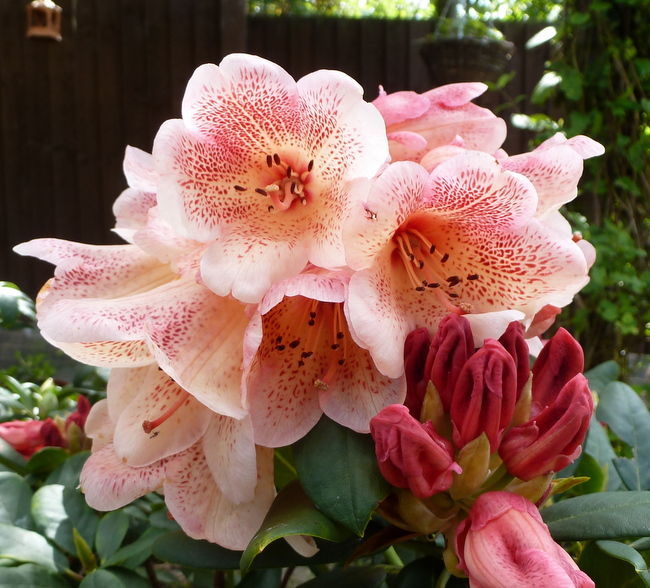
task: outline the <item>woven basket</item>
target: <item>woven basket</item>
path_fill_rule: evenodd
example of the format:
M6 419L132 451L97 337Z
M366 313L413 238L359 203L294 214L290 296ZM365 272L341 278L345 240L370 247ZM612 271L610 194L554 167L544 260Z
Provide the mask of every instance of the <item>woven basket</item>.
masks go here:
M496 82L500 76L508 71L511 58L514 52L514 44L508 41L488 38L480 38L467 37L458 39L443 38L424 41L420 48L420 52L428 67L432 81L435 86L459 82Z

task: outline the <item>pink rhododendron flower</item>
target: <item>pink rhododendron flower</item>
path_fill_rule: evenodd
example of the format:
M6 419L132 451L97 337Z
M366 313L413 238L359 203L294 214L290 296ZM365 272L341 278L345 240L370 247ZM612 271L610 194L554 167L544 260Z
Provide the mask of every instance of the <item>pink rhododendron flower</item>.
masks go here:
M30 421L23 421L18 420L0 423L0 437L14 449L24 457L28 458L46 445L42 435L41 430L46 421L40 421L36 420Z
M109 406L111 392L115 393L114 385L107 400L100 401L92 408L87 425L87 433L94 438L93 453L82 469L80 484L89 505L98 510L112 510L121 507L154 490L163 490L170 513L188 535L194 538L212 541L230 549L244 549L261 524L275 495L273 480L273 456L271 450L254 446L250 424L247 420L237 420L205 411L209 415L196 441L185 449L141 466L130 465L121 455L117 445L118 433L113 427L111 412L116 413L119 420L125 417L119 405L125 402L113 402L113 409ZM148 434L141 431L144 438L140 445L150 444L155 446L159 436L167 437L162 424L157 426L156 431ZM196 433L188 431L196 424L193 419L182 424L191 436ZM132 383L132 377L119 375L118 379ZM131 410L127 403L123 411ZM121 396L128 396L128 388Z
M375 448L380 470L385 479L394 486L400 488L409 488L414 495L420 498L427 498L438 492L445 491L452 485L454 472L461 473L462 469L454 460L453 446L449 441L437 433L430 420L423 424L411 416L405 405L391 405L383 410L371 420L370 430L375 443Z
M459 568L468 575L471 588L571 588L593 588L596 584L581 571L567 552L554 542L535 505L523 497L509 492L489 492L479 496L474 503L467 518L459 525L455 537L455 550L460 561Z
M312 270L276 284L262 301L247 330L244 369L245 404L249 409L257 443L268 446L287 445L304 436L318 421L323 413L342 425L361 432L368 432L370 420L385 406L404 401L405 383L403 376L395 379L384 376L376 368L367 350L358 346L351 336L343 310L348 273Z
M282 68L259 57L237 54L227 56L219 66L210 64L199 67L190 80L183 100L183 119L165 122L156 137L153 151L155 167L159 173L158 198L162 215L180 235L210 244L203 257L201 267L202 280L220 296L232 295L245 302L258 302L274 282L298 273L309 263L328 268L345 265L340 229L350 207L361 198L353 179L373 177L389 157L384 122L375 107L363 101L361 86L342 72L318 71L295 81Z
M453 152L456 144L465 148L493 153L501 146L506 136L506 125L504 120L495 116L490 110L475 105L470 101L482 94L488 87L483 83L458 83L438 87L420 95L414 92L405 91L388 94L381 87L379 97L372 102L380 111L386 122L390 152L393 161L407 160L419 162L426 153L438 147L446 148L451 144Z
M371 187L365 205L358 208L345 226L346 254L349 266L356 270L350 281L346 312L352 331L361 345L367 347L380 370L391 377L399 376L403 370L402 347L408 333L419 327L436 328L441 318L450 312L464 315L469 319L477 346L487 337L499 337L511 321L522 319L526 325L545 305L565 306L588 281L588 265L583 251L571 238L534 217L538 199L532 185L525 177L505 170L489 155L474 151L466 151L445 161L429 175L422 167L410 162L393 163Z

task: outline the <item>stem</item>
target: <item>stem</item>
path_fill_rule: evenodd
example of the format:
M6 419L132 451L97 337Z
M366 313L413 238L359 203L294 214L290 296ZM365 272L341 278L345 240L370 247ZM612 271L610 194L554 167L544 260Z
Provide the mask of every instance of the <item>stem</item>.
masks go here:
M158 579L154 567L153 563L150 559L145 562L145 568L150 584L156 588L162 588L162 585Z
M279 588L286 588L287 585L292 574L295 569L295 565L291 567L287 568Z
M392 545L384 551L384 556L388 564L402 568L404 567L404 564Z
M445 568L441 573L438 578L434 588L444 588L451 577L451 573Z

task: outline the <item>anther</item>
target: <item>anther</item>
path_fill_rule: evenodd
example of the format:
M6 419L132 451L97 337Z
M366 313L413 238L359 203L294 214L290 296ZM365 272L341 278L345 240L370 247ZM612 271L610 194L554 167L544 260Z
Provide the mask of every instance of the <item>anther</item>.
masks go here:
M449 258L449 253L445 253L441 259L441 263L445 263Z
M434 254L436 249L436 245L434 244L432 244L430 248L430 254Z
M279 351L282 351L286 349L285 345L279 344L280 345L276 345L275 349Z
M477 274L471 274L467 276L468 281L469 280L475 280L479 279L479 275Z
M456 282L456 283L461 281L460 277L455 275L453 276L447 277L446 280L448 282Z
M278 344L282 342L283 338L282 336L278 336L276 339L276 344Z
M432 282L434 283L430 283L426 286L429 288L433 288L432 289L440 287L440 284L436 282Z
M314 319L315 317L316 319L316 312L312 311L310 313L310 317Z
M261 188L255 188L255 192L263 196L267 196L268 195L267 191Z
M242 186L238 185L236 185L235 184L234 189L241 192L246 191L246 188Z
M312 356L313 355L313 351L308 351L310 352L303 352L302 351L301 356L304 360L304 358L308 358Z
M334 350L338 349L341 346L337 343L331 345L331 349Z
M423 260L418 260L419 270L423 269L425 264Z
M273 155L273 160L275 161L276 165L280 165L281 161L281 160L278 154L277 153Z
M296 190L296 184L297 183L293 182L291 184L290 192L295 195L297 193Z
M344 337L344 333L339 331L336 335L337 339L339 339L339 340L343 338Z
M267 155L266 160L267 165L268 167L272 167L273 163L273 158L271 155Z
M305 363L302 359L298 361L298 365L299 367L303 367L305 364Z
M310 172L312 171L314 165L314 161L312 158L308 164L307 171Z
M423 286L419 286L414 289L417 291L421 291L419 292L425 291L425 287Z
M458 298L459 296L459 294L455 293L448 293L449 297L454 298Z
M315 321L312 317L308 322L309 327L310 326L314 326L315 325Z
M292 170L291 166L287 166L286 175L287 178L291 178L292 172Z
M344 365L346 360L344 359L346 358L341 358L343 359L338 360L338 365Z
M289 345L290 348L294 349L300 344L300 340L299 339L297 340L292 341Z

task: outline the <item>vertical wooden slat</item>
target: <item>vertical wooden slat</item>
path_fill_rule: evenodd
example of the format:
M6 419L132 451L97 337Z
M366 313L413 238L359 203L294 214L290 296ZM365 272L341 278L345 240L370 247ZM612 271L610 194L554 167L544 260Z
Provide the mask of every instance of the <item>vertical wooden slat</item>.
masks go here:
M385 48L382 21L377 20L365 20L361 22L361 34L359 40L360 46L359 48L363 65L359 81L364 88L366 96L376 96L378 87L382 82L384 71Z
M194 0L194 36L195 58L197 63L219 63L223 56L223 51L221 47L221 37L220 24L219 3L212 0ZM238 47L238 51L245 51L245 45ZM245 15L241 17L245 19Z
M313 19L295 18L289 19L289 27L288 42L290 46L290 60L288 72L297 79L314 70L314 37L319 36L317 23Z
M187 83L196 65L193 54L193 20L191 14L192 0L172 0L169 5L169 35L168 42L170 46L170 60L169 64L170 70L172 110L174 118L180 117L182 100Z
M360 80L363 64L358 46L360 35L360 31L361 21L352 19L339 19L337 23L337 69L345 72L356 80Z
M405 21L385 21L384 34L386 50L385 61L385 72L383 78L382 84L387 92L393 92L402 90L408 86L408 23Z

